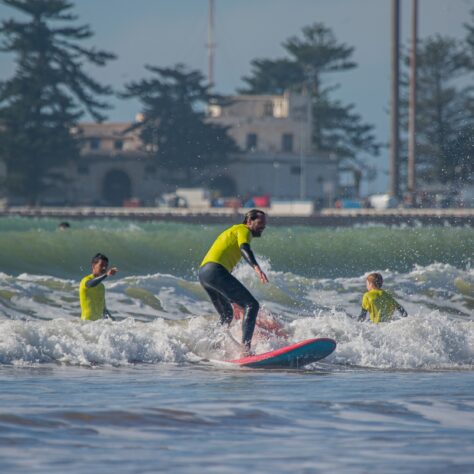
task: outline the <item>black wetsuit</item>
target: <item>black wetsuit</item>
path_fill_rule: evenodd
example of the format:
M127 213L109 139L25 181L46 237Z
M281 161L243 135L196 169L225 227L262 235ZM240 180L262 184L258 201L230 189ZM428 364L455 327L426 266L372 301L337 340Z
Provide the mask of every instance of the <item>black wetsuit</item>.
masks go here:
M234 277L225 267L217 263L212 262L208 262L199 269L199 279L201 284L208 294L213 304L220 316L220 320L221 324L230 324L233 318L233 309L231 303L234 303L243 308L244 312L242 336L242 341L245 346L250 347L251 342L259 309L259 303L241 282ZM241 253L245 260L253 267L258 265L249 244L241 244L240 249Z
M102 282L108 275L105 273L86 282L86 287L88 288L92 288L96 286Z

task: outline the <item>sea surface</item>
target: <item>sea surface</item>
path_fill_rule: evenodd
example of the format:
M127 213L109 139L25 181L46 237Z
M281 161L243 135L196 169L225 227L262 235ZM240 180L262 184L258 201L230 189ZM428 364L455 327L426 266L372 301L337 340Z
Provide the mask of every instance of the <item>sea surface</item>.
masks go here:
M236 322L228 332L217 325L217 316L196 278L199 264L208 247L225 225L191 225L171 223L134 223L115 220L73 221L70 230L57 230L58 220L0 218L0 473L152 473L156 472L267 473L474 473L474 232L472 228L366 226L350 228L273 227L270 220L262 238L251 244L271 283L263 286L250 268L241 263L234 272L262 304L261 317L277 319L287 335L256 329L253 348L259 353L313 337L335 338L338 349L324 360L300 370L244 370L224 361L239 357L240 324ZM78 283L90 270L90 258L97 252L105 253L120 272L105 281L107 304L117 321L80 322ZM410 316L379 325L357 322L367 273L380 270L386 280L384 285L406 309Z

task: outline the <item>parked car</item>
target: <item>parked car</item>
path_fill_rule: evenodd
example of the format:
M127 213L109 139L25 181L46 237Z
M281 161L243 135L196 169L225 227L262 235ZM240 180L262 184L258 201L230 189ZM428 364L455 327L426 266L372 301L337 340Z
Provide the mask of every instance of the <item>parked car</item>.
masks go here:
M335 203L335 207L341 209L359 209L363 207L361 202L359 200L353 199L337 199Z
M377 209L386 209L395 208L399 205L397 198L394 197L388 194L375 194L370 196L369 197L369 201L372 208Z

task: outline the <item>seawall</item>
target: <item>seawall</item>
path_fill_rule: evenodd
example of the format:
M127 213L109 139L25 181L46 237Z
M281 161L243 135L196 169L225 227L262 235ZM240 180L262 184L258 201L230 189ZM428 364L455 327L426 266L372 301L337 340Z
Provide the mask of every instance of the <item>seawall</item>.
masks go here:
M300 225L330 227L335 226L350 226L364 224L403 225L413 226L420 225L432 225L473 226L474 220L474 209L389 209L385 210L365 209L324 209L320 211L306 214L298 213L278 213L269 208L264 210L268 213L271 225ZM200 224L225 223L236 223L248 209L212 208L155 208L145 207L139 208L111 207L35 207L19 206L0 210L0 216L9 217L15 216L41 218L56 218L60 220L92 219L107 218L142 221L163 221L182 222Z

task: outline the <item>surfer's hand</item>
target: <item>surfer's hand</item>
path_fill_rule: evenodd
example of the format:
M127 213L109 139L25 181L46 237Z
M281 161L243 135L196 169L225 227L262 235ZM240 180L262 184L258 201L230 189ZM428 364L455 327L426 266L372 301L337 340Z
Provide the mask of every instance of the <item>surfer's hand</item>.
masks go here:
M400 306L397 308L399 312L402 317L407 317L408 315L408 314L405 309L401 306Z
M105 319L109 319L113 321L116 321L116 318L112 316L112 315L108 309L109 308L105 308L103 314L103 318Z
M260 268L261 267L256 266L255 269L256 272L259 277L260 281L263 283L268 283L268 279L266 275Z
M363 307L361 310L361 312L358 317L357 320L359 322L365 321L367 314L367 309L366 311Z
M112 276L116 274L118 271L119 270L115 267L113 267L109 269L107 273L108 276Z

